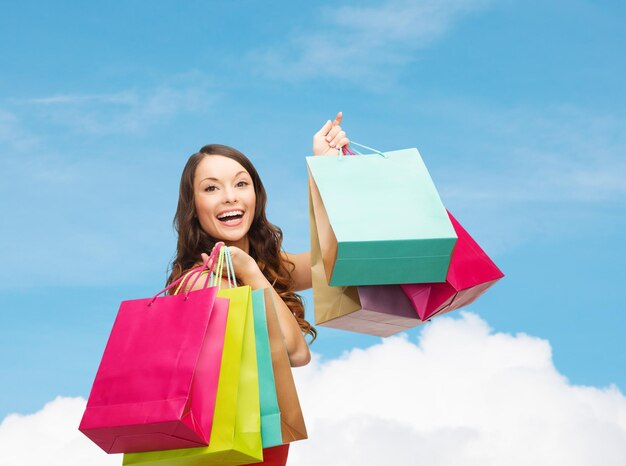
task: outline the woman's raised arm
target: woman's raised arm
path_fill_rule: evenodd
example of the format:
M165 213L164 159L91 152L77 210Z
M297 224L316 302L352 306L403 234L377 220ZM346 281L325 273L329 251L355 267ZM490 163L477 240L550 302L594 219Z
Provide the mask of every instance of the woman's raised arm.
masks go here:
M328 120L319 131L314 134L313 139L313 155L337 155L339 149L345 146L348 147L350 142L340 125L343 117L342 112L338 112L334 121ZM290 272L295 285L295 291L300 291L312 288L311 265L310 252L296 254L284 252L282 257L293 264L293 268Z
M297 254L293 254L284 252L282 257L293 265L293 268L289 268L289 271L294 282L294 291L303 291L312 287L312 282L311 265L310 252L306 252Z

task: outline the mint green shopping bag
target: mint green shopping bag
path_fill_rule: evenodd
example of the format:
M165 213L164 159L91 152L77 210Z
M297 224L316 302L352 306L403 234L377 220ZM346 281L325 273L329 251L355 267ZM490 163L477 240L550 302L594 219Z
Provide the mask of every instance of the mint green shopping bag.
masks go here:
M270 346L264 294L265 290L260 289L252 291L252 300L258 369L261 418L261 435L263 448L272 447L282 444L281 419L277 396Z
M413 148L381 153L351 156L314 156L306 158L309 171L309 188L315 224L318 234L327 282L333 286L350 286L413 283L445 282L450 259L457 237L437 191L417 149Z

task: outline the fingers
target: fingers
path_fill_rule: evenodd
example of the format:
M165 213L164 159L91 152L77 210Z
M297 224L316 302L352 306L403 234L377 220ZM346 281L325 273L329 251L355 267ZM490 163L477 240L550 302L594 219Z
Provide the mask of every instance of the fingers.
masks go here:
M335 118L335 119L332 124L334 126L339 126L341 122L343 117L342 112L338 112Z
M332 142L333 140L342 130L340 126L333 126L332 128L326 136L325 139L328 143Z
M345 137L342 138L337 141L336 146L338 148L348 147L350 143L350 142L349 138Z
M325 138L328 144L331 148L340 147L344 145L349 142L346 137L346 133L342 130L340 126L334 126L329 133Z
M328 144L330 148L341 147L349 142L346 137L345 132L341 128L340 124L343 118L342 112L338 112L333 122L332 121L332 126L326 135L325 139Z
M327 121L320 129L316 134L316 136L326 136L333 126L333 122L330 121L332 120L327 120Z
M316 134L318 136L327 136L330 130L335 127L339 126L341 122L343 117L342 112L338 112L334 120L331 123L331 120L328 120Z
M333 139L329 144L333 148L337 147L341 147L340 141L341 141L348 138L346 138L346 134L344 131L340 131Z

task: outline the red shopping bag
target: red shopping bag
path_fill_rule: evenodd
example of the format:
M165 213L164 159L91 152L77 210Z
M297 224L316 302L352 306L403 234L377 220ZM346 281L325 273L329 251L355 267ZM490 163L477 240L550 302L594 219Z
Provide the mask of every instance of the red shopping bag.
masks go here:
M131 300L122 302L102 358L79 429L108 453L121 453L196 447L209 444L227 318L229 299L217 298L217 287L210 287L182 294L158 297L162 293L179 284L181 278L153 298ZM197 269L204 270L205 265Z
M445 282L440 283L406 284L400 285L411 301L421 320L426 320L435 315L448 312L470 304L475 300L504 275L494 263L453 216L448 212L451 221L458 237Z
M287 461L288 456L289 444L280 445L263 449L263 462L252 463L243 466L285 466Z

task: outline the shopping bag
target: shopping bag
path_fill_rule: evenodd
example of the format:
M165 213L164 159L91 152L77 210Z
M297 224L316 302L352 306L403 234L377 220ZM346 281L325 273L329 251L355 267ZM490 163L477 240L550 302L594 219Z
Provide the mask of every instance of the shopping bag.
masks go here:
M135 452L162 449L184 448L209 444L211 434L228 310L228 300L217 296L217 287L211 287L196 291L161 297L157 296L182 282L182 277L153 298L131 300L122 302L105 349L79 428L88 437L108 453Z
M311 249L312 279L314 303L314 313L316 325L385 337L422 324L410 301L399 285L380 285L343 287L335 286L329 286L326 280L320 245L314 218L313 202L309 202Z
M259 463L248 463L255 466L285 466L288 458L289 444L286 444L263 449L263 461Z
M368 155L350 156L319 156L307 157L309 176L309 187L327 282L333 286L344 286L436 282L445 282L450 257L457 238L433 182L416 148Z
M402 288L411 301L417 313L422 320L426 320L436 315L448 312L470 304L505 275L501 271L453 216L448 212L451 221L458 236L458 240L454 249L446 281L442 283L422 284L401 284Z
M307 438L307 431L293 376L288 354L278 320L274 299L274 292L269 288L264 290L265 297L267 324L277 396L281 419L282 442L287 443Z
M252 290L252 295L256 349L258 367L261 419L261 432L262 444L264 448L277 446L282 444L281 421L274 376L268 331L264 290Z
M229 305L222 359L210 442L208 446L192 448L124 454L123 465L196 466L223 465L239 465L263 460L260 425L260 403L251 287L247 286L235 287L218 290L218 297L229 299ZM235 277L229 259L228 248L224 247L220 251L220 262L225 262L230 276ZM216 277L222 277L219 264L216 271Z

